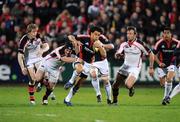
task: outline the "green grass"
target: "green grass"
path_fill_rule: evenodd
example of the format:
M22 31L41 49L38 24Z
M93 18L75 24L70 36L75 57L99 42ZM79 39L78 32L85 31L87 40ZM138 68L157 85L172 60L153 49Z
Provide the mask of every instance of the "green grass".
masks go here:
M106 103L106 97L103 89L101 90L103 95L103 101L101 104L97 103L94 91L92 87L84 87L80 89L80 90L72 100L74 106L68 107L63 104L63 100L69 91L65 91L61 86L56 87L55 92L57 99L56 101L49 100L49 105L45 106L41 105L41 99L44 93L44 89L40 93L36 93L36 105L32 106L28 104L28 96L26 87L22 86L16 87L18 86L0 86L0 122L180 122L180 95L178 95L172 100L170 105L166 106L162 106L161 103L163 92L163 88L136 88L136 93L132 98L128 97L128 91L123 88L120 91L119 102L119 106L108 106Z

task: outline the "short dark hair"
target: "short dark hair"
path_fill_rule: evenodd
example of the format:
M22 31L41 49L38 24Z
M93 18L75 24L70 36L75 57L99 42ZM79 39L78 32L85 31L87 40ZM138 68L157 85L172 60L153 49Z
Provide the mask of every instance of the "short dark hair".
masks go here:
M137 30L136 27L132 26L128 26L127 29L127 31L133 30L135 34L137 34Z
M97 31L101 33L102 35L103 33L103 28L102 28L98 26L91 26L90 29L90 33Z
M66 42L65 44L65 48L71 50L73 50L73 44L70 42Z
M171 32L171 31L170 27L166 26L163 28L163 31L167 30Z

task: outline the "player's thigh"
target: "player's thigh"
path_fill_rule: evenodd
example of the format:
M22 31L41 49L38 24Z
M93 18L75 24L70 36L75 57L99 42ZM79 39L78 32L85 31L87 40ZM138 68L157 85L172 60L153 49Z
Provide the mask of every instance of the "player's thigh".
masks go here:
M103 75L102 74L101 79L105 85L110 83L109 78L109 76L107 75Z
M163 87L166 81L166 76L162 77L159 77L161 87L162 85Z
M135 76L130 74L127 78L125 82L125 85L129 88L131 88L133 86L137 79Z
M174 65L170 65L170 66L166 68L168 69L167 76L167 82L171 82L172 80L175 76L175 72L176 68Z
M167 76L167 82L172 82L172 81L175 76L175 72L173 71L168 71Z
M129 67L128 70L129 74L125 82L126 86L129 88L131 88L134 84L138 78L140 71L141 68L139 67Z
M113 81L113 83L112 88L115 89L119 88L121 82L125 82L124 81L126 78L127 77L123 75L118 72L117 73L114 83Z
M47 87L52 90L54 90L55 87L57 82L49 82Z
M37 81L41 81L44 77L45 75L45 71L40 69L38 69L35 75Z
M28 67L28 74L31 78L34 82L36 79L35 75L35 71L34 67Z
M74 69L76 70L78 74L82 72L83 70L83 64L79 63L78 63L74 65Z
M91 67L90 70L90 76L93 78L97 78L98 76L98 69L95 67Z

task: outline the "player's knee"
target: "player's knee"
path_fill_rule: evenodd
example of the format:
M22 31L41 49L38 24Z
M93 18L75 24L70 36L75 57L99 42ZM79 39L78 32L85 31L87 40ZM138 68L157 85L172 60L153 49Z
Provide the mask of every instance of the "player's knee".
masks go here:
M98 69L96 68L94 68L90 70L90 74L93 79L94 77L94 79L98 77Z
M79 74L83 71L83 65L81 64L77 64L75 67L76 72Z
M132 88L133 85L131 85L133 84L128 82L126 83L125 84L128 89Z
M100 78L103 80L104 84L104 85L108 85L110 83L109 78L108 76L104 76Z
M35 80L32 80L35 81L36 80L38 82L42 80L42 78L37 74L35 74Z

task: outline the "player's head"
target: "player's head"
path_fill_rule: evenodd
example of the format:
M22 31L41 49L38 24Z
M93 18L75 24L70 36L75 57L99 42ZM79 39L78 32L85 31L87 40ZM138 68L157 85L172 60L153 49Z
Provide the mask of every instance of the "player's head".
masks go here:
M37 34L38 30L38 26L37 25L32 23L33 24L30 24L28 25L26 30L30 37L35 38Z
M72 43L68 42L66 43L65 44L64 54L69 57L70 57L73 50L73 46Z
M172 36L171 29L168 27L164 27L163 32L163 36L164 40L168 40L167 41L171 40Z
M132 41L136 38L137 32L136 27L132 26L128 26L127 29L127 37L128 41Z
M90 37L93 41L97 41L99 38L102 33L103 35L103 29L101 27L95 26L93 26L89 29Z

